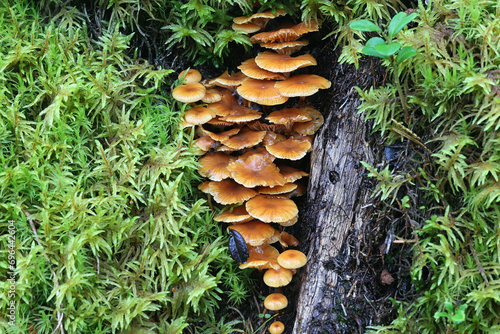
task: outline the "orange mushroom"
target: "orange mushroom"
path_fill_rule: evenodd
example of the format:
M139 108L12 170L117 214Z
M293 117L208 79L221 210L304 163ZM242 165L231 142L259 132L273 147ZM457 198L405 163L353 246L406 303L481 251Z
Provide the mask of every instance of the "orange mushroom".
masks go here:
M271 287L280 287L288 285L291 282L293 274L291 270L284 268L280 267L279 269L274 269L272 268L267 270L264 275L263 279L265 284Z
M307 263L307 258L305 254L297 250L286 250L278 256L278 262L283 268L290 269L297 269L303 266Z
M200 100L204 97L206 92L206 88L202 84L198 83L189 83L191 84L180 85L174 88L172 92L172 96L175 100L186 103L192 103Z
M215 112L207 108L203 107L196 107L187 111L184 117L184 120L190 124L194 125L198 125L206 123L211 120L215 116Z
M279 223L288 221L298 215L298 209L295 203L291 199L273 197L262 195L258 195L247 201L245 205L248 212L251 216L264 222L275 222Z
M236 157L233 157L220 152L214 152L210 153L199 159L200 166L198 170L199 174L203 176L208 178L213 181L220 181L230 177L231 173L228 169L228 165L236 160Z
M230 223L243 223L254 219L253 217L249 215L244 205L240 205L240 206L233 207L226 210L220 214L213 218L216 221Z
M266 224L260 221L256 220L250 221L245 223L232 225L227 228L232 229L241 234L247 244L251 246L258 246L264 244L274 236L275 230L270 224Z
M254 190L243 186L230 179L225 179L220 181L211 181L209 184L208 191L213 197L216 202L224 205L231 204L241 203L259 194Z
M180 79L184 74L184 84L197 83L201 81L202 77L200 72L194 69L189 69L181 72L178 77Z
M272 334L282 334L284 331L285 327L283 323L279 321L274 321L269 327L269 333Z
M262 245L256 246L248 246L249 256L246 263L240 264L239 268L242 269L251 268L264 269L268 269L272 268L279 269L279 265L277 261L279 254L278 250L267 243L263 243Z
M238 67L242 72L250 78L261 80L285 80L285 76L282 74L269 71L262 68L257 65L255 58L253 58L245 61Z
M247 79L241 86L237 87L237 92L245 99L262 105L269 106L282 104L288 100L288 97L283 97L275 87L275 81L267 80Z
M276 165L269 159L259 154L254 154L242 159L241 157L229 164L228 169L231 173L231 177L238 183L250 188L258 186L269 186L271 187L285 184L284 179Z
M222 141L223 144L233 149L238 150L245 148L252 147L260 143L264 137L266 133L265 131L254 131L247 129L247 131L241 132L237 135L233 136L230 138Z
M307 153L311 146L311 143L308 141L301 141L291 138L271 145L265 146L268 151L273 155L281 159L298 160L304 157Z
M279 81L275 83L275 88L279 91L281 95L289 97L300 97L302 102L306 96L310 96L316 93L320 89L326 89L331 87L331 82L328 80L320 76L311 74L301 74L294 76L290 77L283 81Z
M264 307L269 310L272 311L278 311L283 309L287 307L288 305L288 299L283 294L279 293L272 293L265 298L264 303Z
M267 51L260 53L256 56L255 61L258 66L263 69L271 72L284 73L288 73L304 67L317 65L316 60L310 54L306 54L294 57L288 55L275 53L275 52Z

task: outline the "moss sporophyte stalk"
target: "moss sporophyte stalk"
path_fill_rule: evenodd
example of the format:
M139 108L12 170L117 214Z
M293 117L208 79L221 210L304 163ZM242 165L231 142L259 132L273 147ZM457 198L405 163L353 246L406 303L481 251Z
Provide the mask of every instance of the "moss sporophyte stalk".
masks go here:
M231 236L229 246L235 260L240 261L240 268L255 268L266 271L263 277L265 284L278 289L289 284L295 271L307 263L306 255L297 250L287 250L281 253L270 244L277 242L285 249L289 246L298 246L298 240L283 229L298 222L298 209L292 197L304 195L305 184L302 179L307 173L287 165L287 161L299 161L312 149L313 135L323 123L322 115L310 105L305 104L305 98L314 94L320 89L328 89L332 83L320 76L303 74L294 76L292 72L300 68L316 65L316 60L309 54L291 56L308 42L294 43L305 33L319 30L315 21L308 23L300 23L291 27L255 34L250 40L275 50L261 52L254 58L246 60L238 68L242 71L231 75L227 71L216 79L197 78L200 95L190 94L179 94L195 83L185 82L174 89L173 96L186 103L206 102L206 107L193 105L184 115L183 127L188 128L196 127L197 138L195 142L201 155L199 173L208 179L200 185L199 189L208 194L218 203L227 206L222 213L215 217L216 221L229 223L228 232ZM234 29L244 29L241 25L256 22L255 33L260 30L276 15L269 12L249 17L235 18ZM281 307L268 298L265 303L273 311L279 311L286 306L286 297L279 293L274 293L281 298ZM282 333L285 329L281 322L275 321L269 328L270 333ZM278 106L295 97L300 97L295 105L284 108ZM238 103L237 96L243 97L243 104ZM270 16L262 23L262 15ZM196 70L190 69L187 73L196 73ZM278 10L277 15L286 15ZM184 73L178 77L183 80Z

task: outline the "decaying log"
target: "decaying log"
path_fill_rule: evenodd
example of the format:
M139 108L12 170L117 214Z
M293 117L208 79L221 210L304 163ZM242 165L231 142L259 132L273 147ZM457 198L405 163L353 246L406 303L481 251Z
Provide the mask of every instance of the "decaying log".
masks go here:
M351 67L336 66L332 80L332 102L325 116L325 123L316 135L311 160L311 168L306 209L302 216L302 225L308 228L308 240L304 243L308 250L308 266L300 272L301 286L293 332L297 334L342 332L336 324L338 317L334 310L343 309L342 299L355 290L355 283L342 276L342 284L339 284L339 270L342 264L337 259L345 248L345 242L348 235L360 230L367 217L368 203L372 190L364 187L365 169L359 161L372 163L374 158L366 139L369 130L364 119L364 114L358 114L357 108L361 103L359 95L353 86L370 87L373 83L369 65L356 71Z

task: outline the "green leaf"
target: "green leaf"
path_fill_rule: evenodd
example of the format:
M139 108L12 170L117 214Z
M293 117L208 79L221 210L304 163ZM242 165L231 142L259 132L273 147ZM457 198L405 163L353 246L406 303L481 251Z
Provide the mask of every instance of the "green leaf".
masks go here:
M382 29L374 23L368 20L356 20L358 21L354 21L350 24L350 28L354 30L365 31L382 31Z
M394 54L401 48L401 44L399 43L394 43L390 44L379 44L375 46L375 50L385 56L390 56Z
M417 54L416 50L412 47L406 46L407 47L403 47L399 52L397 56L396 61L398 65L404 61L416 55Z
M408 16L405 12L401 12L397 14L391 19L391 20L388 26L388 32L389 36L391 39L402 29L415 18L419 15L417 13L413 13L409 15Z
M367 41L366 46L362 49L362 53L366 55L373 56L384 59L389 59L389 57L383 54L376 50L376 46L381 45L387 45L385 41L382 38L378 37L374 37Z

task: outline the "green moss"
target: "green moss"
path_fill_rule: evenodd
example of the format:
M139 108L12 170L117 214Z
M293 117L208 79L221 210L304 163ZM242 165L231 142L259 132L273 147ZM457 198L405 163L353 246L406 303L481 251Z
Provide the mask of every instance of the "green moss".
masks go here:
M6 333L27 333L35 328L38 333L52 333L59 326L63 326L66 333L84 333L145 332L179 333L193 322L187 318L200 314L215 319L214 311L226 289L222 259L229 260L221 229L213 224L204 200L196 197L197 157L191 150L191 136L183 131L178 123L183 111L161 90L173 70L159 69L126 56L130 38L115 29L107 30L97 42L88 38L85 22L77 16L60 16L54 23L44 24L36 10L24 2L0 8L0 197L0 240L1 248L0 277L9 277L11 269L15 268L15 294L9 296L9 281L2 280L0 308L5 315L12 299L15 303L15 326L10 326L8 317L0 317L0 326ZM9 230L14 230L16 263L8 267ZM243 290L241 279L233 274L231 284Z

